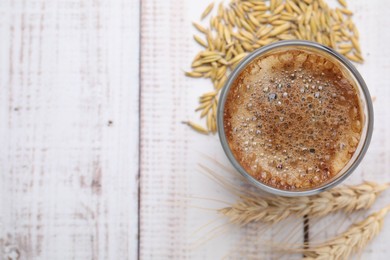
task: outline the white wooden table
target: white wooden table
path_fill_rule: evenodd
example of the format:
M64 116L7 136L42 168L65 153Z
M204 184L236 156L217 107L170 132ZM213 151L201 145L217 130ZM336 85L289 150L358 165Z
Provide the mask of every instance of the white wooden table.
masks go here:
M275 257L256 244L259 237L266 237L277 243L282 240L276 227L262 234L254 227L241 228L230 226L214 238L202 244L201 240L214 236L210 226L198 229L218 217L217 212L198 208L217 208L225 205L196 197L233 201L237 198L201 172L200 163L219 170L209 157L231 168L221 148L217 137L197 135L179 122L195 117L196 97L211 87L209 82L186 78L183 74L198 49L192 38L194 31L190 22L197 19L210 0L193 1L129 0L0 0L0 259L191 259L250 258L271 259ZM360 183L363 179L381 182L390 182L390 90L389 1L372 1L356 0L349 3L361 35L361 43L366 62L358 67L375 97L375 129L371 146L362 164L346 183ZM389 259L390 216L383 231L361 255L361 259ZM390 203L390 192L386 192L375 205L377 209ZM226 222L221 219L211 224L215 227ZM325 221L318 226L331 225Z

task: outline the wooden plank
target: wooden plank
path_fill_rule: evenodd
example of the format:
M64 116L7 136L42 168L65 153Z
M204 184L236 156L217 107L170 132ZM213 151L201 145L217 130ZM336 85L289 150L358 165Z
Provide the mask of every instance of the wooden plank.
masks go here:
M184 19L186 2L182 1L142 1L141 16L141 118L141 169L140 188L141 192L140 203L140 259L165 259L169 258L184 259L188 256L185 231L188 224L186 216L185 197L188 193L188 162L182 160L189 158L189 144L185 129L179 122L185 118L185 104L189 86L186 84L181 67L187 62L189 46L183 45L187 28L187 19Z
M223 170L213 161L214 159L231 169L219 143L217 136L198 135L180 122L184 120L196 118L193 111L197 105L197 96L212 88L211 82L186 78L183 71L189 68L191 62L199 47L193 40L192 35L195 31L191 24L192 21L198 21L203 10L211 1L166 1L148 0L142 2L141 45L141 153L140 244L140 257L147 259L160 258L195 259L219 259L223 257L269 257L273 255L263 249L260 240L272 239L278 233L278 229L270 229L266 232L260 232L261 226L249 226L243 229L233 225L227 225L226 220L220 218L213 222L219 216L214 209L221 208L227 204L211 201L214 199L233 202L237 197L202 173L199 163L209 167L240 185L241 181L237 180L237 175ZM245 243L248 239L257 240L256 245ZM300 230L297 234L297 240L302 239ZM300 219L297 225L301 225Z
M201 80L184 78L183 70L189 69L189 65L199 48L192 38L192 34L197 32L191 26L192 21L198 21L203 10L210 2L209 0L195 1L167 1L147 0L142 2L141 109L141 204L140 223L141 227L140 254L141 258L219 259L225 257L231 259L279 259L279 255L267 251L268 247L264 240L284 246L289 242L300 243L303 239L303 229L301 220L283 223L265 231L259 225L253 225L243 228L229 225L212 210L225 205L210 199L233 202L236 197L201 172L199 164L206 165L238 185L242 184L229 171L223 170L211 160L216 160L231 169L216 136L205 136L197 134L180 124L180 121L195 118L193 111L197 104L196 97L211 88L210 82ZM390 181L387 170L390 166L389 119L387 101L390 97L389 89L385 86L390 79L386 71L390 66L388 50L385 39L390 39L390 33L385 30L373 30L380 24L388 24L390 18L386 13L388 3L384 1L374 5L359 1L349 1L350 6L357 14L353 17L361 31L362 45L366 60L365 64L358 67L369 85L372 95L378 97L375 103L376 127L371 147L361 166L345 183L349 184L360 183L363 179L378 181ZM314 239L321 239L338 232L336 221L345 220L345 216L337 215L319 221L310 221L310 233ZM386 241L390 236L387 223L385 229L363 254L363 259L386 259L388 252ZM386 193L374 208L379 208L389 203ZM352 216L345 222L343 227L348 226L350 220L359 216ZM293 259L288 254L281 259ZM294 258L300 259L302 255L295 255ZM203 25L209 25L206 18ZM289 233L294 233L293 237L288 237Z
M15 0L0 2L0 141L0 259L133 259L137 257L138 161L138 104L139 2L122 0L74 1Z

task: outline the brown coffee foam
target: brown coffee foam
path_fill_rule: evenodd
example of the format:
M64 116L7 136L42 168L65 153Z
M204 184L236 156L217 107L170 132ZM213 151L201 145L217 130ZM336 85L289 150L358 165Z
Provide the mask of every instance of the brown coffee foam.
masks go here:
M246 171L258 180L270 186L286 190L296 190L312 188L320 185L335 176L348 162L356 149L360 139L362 115L358 94L352 80L342 73L341 68L324 56L307 50L289 50L275 53L255 59L241 72L230 89L225 103L224 116L224 128L230 148L238 161Z

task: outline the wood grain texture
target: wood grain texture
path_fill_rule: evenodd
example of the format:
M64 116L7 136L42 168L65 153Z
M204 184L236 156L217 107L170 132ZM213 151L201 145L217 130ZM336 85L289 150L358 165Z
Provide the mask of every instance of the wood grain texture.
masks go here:
M188 224L185 222L186 208L182 204L187 193L186 170L186 162L180 159L187 158L188 142L185 133L185 128L179 123L185 115L182 109L187 91L180 66L186 62L185 52L181 46L183 37L185 33L184 27L178 25L183 23L182 16L184 1L143 1L141 15L142 19L141 28L141 121L141 166L140 186L141 194L140 203L141 207L140 218L140 253L141 259L159 259L163 258L186 259L188 255L185 245L186 240L183 231Z
M0 1L0 136L1 140L0 161L0 259L128 259L137 257L138 201L138 107L139 1L57 1L31 0Z
M214 180L200 166L206 166L238 186L250 187L238 177L227 160L216 136L199 135L179 122L195 118L196 97L211 89L210 81L186 78L183 73L200 47L193 41L192 34L196 32L190 22L200 20L200 15L211 0L186 1L178 0L131 0L67 0L0 0L0 182L0 259L282 259L301 259L300 255L282 256L269 251L269 242L284 246L288 242L301 242L303 238L302 220L286 222L268 229L260 225L241 227L229 225L214 210L226 206L226 202L234 202L238 197ZM361 33L361 44L367 62L358 67L375 97L375 130L371 146L364 161L346 183L358 183L364 179L385 182L390 182L390 124L388 107L390 74L390 52L387 46L390 32L377 26L389 24L388 9L390 5L387 1L378 1L374 4L361 0L348 3L356 14L354 18ZM310 239L324 239L344 229L351 221L363 217L359 214L348 217L338 215L318 221L310 221ZM390 237L390 221L388 217L384 230L362 255L361 259L388 259L388 241ZM374 207L378 209L390 203L390 192L386 192Z

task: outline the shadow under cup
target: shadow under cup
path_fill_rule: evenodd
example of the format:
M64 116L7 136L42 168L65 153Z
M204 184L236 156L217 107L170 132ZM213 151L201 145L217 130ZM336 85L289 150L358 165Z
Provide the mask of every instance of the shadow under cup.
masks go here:
M282 41L268 45L257 50L248 55L233 71L230 75L225 86L222 90L218 107L217 122L218 128L218 132L222 146L228 158L233 165L242 175L256 186L263 190L276 195L287 196L304 196L317 194L330 188L338 184L348 177L356 168L364 156L368 148L371 138L373 130L373 110L371 97L367 87L362 77L354 66L344 57L332 49L314 42L299 40L294 40L290 41ZM255 59L263 56L282 51L287 51L289 50L305 50L316 53L327 58L335 64L339 66L345 76L348 77L356 88L360 103L362 115L362 123L361 138L353 155L346 165L334 176L325 182L319 185L309 189L295 190L283 190L269 186L256 179L247 172L240 164L230 148L226 137L224 125L224 117L225 103L230 89L241 72Z

